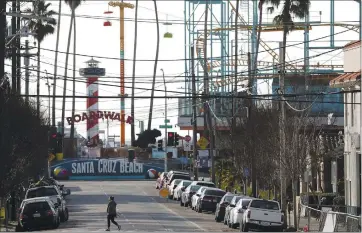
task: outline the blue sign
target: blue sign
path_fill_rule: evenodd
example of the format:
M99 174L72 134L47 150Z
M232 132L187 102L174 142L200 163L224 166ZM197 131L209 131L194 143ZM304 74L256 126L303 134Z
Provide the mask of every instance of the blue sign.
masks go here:
M135 162L129 162L128 159L79 159L77 160L73 160L61 162L51 166L52 175L56 178L66 179L73 180L81 180L124 179L142 179L157 178L158 172L162 172L163 168L152 166L151 164L147 164Z
M81 68L79 71L80 75L85 76L93 76L91 75L98 76L104 76L105 74L105 68Z
M249 177L250 173L249 175L249 169L248 168L244 168L244 172L243 172L245 177Z

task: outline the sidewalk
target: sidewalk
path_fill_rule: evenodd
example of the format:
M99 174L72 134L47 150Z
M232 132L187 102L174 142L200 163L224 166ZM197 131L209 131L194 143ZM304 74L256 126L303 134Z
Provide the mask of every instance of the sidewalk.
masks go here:
M311 217L310 218L309 232L318 232L320 227L320 222L315 219L317 218ZM297 213L297 217L297 221L299 221L298 227L297 226L298 231L303 231L303 226L304 228L307 224L308 226L308 217L304 217L300 216L300 219L299 217L299 213ZM288 224L289 226L293 226L294 224L294 219L293 212L292 212L286 216L288 216ZM298 219L299 218L299 220Z

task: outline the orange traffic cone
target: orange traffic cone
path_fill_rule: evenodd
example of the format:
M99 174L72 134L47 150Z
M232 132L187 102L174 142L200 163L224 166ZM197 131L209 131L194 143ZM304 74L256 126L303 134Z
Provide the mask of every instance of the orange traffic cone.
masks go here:
M303 232L309 232L308 225L305 225L303 228Z

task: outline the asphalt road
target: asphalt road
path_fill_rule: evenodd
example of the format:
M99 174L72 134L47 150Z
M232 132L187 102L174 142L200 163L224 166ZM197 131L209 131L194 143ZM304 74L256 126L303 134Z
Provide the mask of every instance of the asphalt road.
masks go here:
M213 214L203 213L198 213L187 208L180 206L178 202L163 199L158 196L158 192L154 186L154 181L106 181L102 182L86 181L73 181L69 182L63 182L67 188L71 189L71 195L67 197L67 202L70 216L68 221L60 225L56 232L93 231L104 231L106 228L106 209L109 195L113 195L118 205L117 207L119 215L115 220L122 226L121 231L144 231L153 232L157 231L190 232L222 232L237 231L228 228L221 223L215 223ZM111 225L111 231L118 231L115 225Z

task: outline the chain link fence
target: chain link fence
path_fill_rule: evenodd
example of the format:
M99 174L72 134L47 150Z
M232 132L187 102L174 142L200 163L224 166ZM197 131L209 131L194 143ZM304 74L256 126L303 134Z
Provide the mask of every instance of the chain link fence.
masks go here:
M361 232L361 217L347 213L334 211L337 208L330 206L325 206L318 209L300 203L299 207L298 222L298 228L301 229L316 232Z

